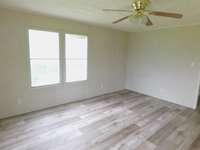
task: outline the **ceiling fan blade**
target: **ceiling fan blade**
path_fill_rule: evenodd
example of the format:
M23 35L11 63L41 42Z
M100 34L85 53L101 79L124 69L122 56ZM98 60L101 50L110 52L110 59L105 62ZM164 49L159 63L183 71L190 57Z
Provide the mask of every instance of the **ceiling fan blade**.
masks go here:
M160 16L165 17L169 17L179 19L183 17L183 15L182 14L174 13L165 12L157 11L148 11L150 15Z
M127 16L126 16L117 20L112 23L115 24L127 19L132 16L132 14Z
M153 24L149 17L148 16L144 16L145 18L145 25L148 26L152 26Z
M127 10L123 9L125 10L121 9L103 9L103 11L114 12L132 12L132 10Z

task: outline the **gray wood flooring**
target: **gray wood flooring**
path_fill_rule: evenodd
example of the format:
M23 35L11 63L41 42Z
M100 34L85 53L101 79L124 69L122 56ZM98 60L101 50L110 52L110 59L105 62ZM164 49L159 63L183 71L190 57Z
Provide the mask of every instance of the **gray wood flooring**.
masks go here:
M6 119L0 121L0 150L200 150L200 113L187 108L133 92L132 92L126 90L104 95L86 100L57 107Z

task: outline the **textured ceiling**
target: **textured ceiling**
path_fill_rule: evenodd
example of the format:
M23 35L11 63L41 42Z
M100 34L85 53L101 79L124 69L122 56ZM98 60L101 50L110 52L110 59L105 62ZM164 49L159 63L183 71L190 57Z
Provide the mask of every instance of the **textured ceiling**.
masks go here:
M47 14L48 15L77 20L94 24L97 24L114 28L131 32L138 31L155 30L155 29L189 25L200 24L200 7L199 9L200 1L198 0L169 0L171 1L163 0L151 0L151 4L149 9L167 11L178 12L184 15L183 19L179 20L160 17L149 16L155 25L151 27L145 27L144 25L140 24L136 21L132 23L128 20L115 25L113 26L111 22L128 14L124 12L117 13L109 12L103 12L102 9L105 8L119 8L123 9L130 8L130 3L131 5L132 0L0 0L0 7L23 10L24 11L29 11L37 13Z

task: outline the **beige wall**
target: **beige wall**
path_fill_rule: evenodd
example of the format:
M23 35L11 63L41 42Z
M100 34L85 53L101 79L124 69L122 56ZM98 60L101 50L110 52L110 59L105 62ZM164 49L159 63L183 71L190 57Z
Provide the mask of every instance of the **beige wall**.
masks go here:
M200 27L191 27L168 29L163 30L131 34L101 27L89 25L68 20L58 19L50 17L25 14L19 12L4 10L0 10L0 88L0 118L28 112L45 108L73 101L98 95L127 88L136 91L189 107L196 108L199 82L200 41ZM87 34L89 38L89 46L88 81L84 82L62 84L51 86L36 88L30 88L30 79L28 59L27 38L27 30L30 28L52 30L62 32Z
M120 90L125 88L125 73L126 55L128 34L126 33L110 29L83 24L76 22L42 16L30 15L12 11L2 10L0 12L0 81L0 118L28 112L77 100L98 95L109 92ZM63 84L45 87L35 88L30 88L30 79L28 59L27 38L27 30L29 27L58 31L62 32L88 34L89 40L88 81L84 82Z
M195 27L189 27L169 29L165 29L157 31L146 32L140 33L132 33L129 39L128 58L127 73L126 88L143 93L169 101L189 107L194 108L196 107L200 75L199 73L200 67L200 25Z

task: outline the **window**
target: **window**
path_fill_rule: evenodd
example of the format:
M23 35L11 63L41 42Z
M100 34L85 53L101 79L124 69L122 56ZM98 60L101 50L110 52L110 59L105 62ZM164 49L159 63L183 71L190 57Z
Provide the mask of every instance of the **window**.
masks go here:
M88 44L88 40L87 36L82 35L66 34L65 37L65 48L66 68L66 82L70 82L81 81L87 80L87 54Z
M35 30L29 29L29 45L30 57L31 83L32 87L42 86L60 83L65 76L65 81L68 82L84 81L87 80L87 57L88 41L88 37L83 35L67 34L63 35L56 32L51 32L45 31ZM61 51L65 52L65 64L60 64L64 62L60 59L60 47L59 36L63 39L65 38L65 43L61 47L65 46L65 51L64 49ZM60 72L64 74L64 67L65 69L65 75L60 77ZM63 68L60 66L64 66Z
M59 34L55 32L50 32L34 30L29 30L29 44L30 56L31 76L31 82L33 87L46 85L55 84L60 82L60 69L59 46Z

